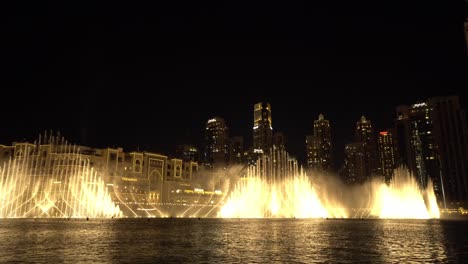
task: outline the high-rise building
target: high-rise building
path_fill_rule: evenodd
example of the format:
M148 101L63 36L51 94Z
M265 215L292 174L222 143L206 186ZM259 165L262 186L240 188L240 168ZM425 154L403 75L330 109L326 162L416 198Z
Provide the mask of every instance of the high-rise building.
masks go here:
M440 190L436 190L441 196L441 200L444 206L455 207L464 206L468 205L468 136L466 119L466 115L460 104L458 96L450 96L446 97L436 97L428 99L428 104L433 110L432 115L434 136L440 160L437 160L437 156L433 152L429 158L433 156L440 165L440 175L434 171L434 177L440 178Z
M374 133L371 121L367 120L365 116L361 116L360 120L356 122L355 139L356 142L363 142L369 144L374 144Z
M406 167L415 176L417 172L416 170L415 155L411 142L411 124L409 114L409 107L402 105L396 108L397 115L397 119L395 121L395 136L397 155L396 166L401 166Z
M378 135L377 142L379 169L380 174L383 176L386 183L390 182L393 176L396 165L396 157L397 153L395 149L394 135L393 130L389 129L385 131L381 131Z
M415 159L414 161L416 169L416 174L415 174L420 185L424 188L426 187L429 179L432 179L436 193L436 195L440 195L440 187L439 178L440 171L439 171L437 147L435 141L433 130L433 124L432 115L433 107L429 106L426 102L421 102L412 105L409 109L409 115L411 128L410 132L411 144Z
M230 154L229 163L232 164L243 164L244 162L244 141L243 137L239 136L235 136L230 139Z
M356 142L354 143L350 143L345 146L345 157L344 172L345 182L350 183L361 183L366 181L370 179L370 176L366 167L366 143L360 142Z
M433 130L433 107L429 105L425 102L421 101L410 106L397 106L397 119L395 120L396 132L396 137L398 153L397 165L405 165L415 177L422 188L426 188L430 179L432 181L438 201L442 201L442 194L440 176L439 156Z
M254 114L253 137L253 145L255 153L264 153L270 150L272 146L272 133L273 129L272 126L271 107L270 103L260 102L254 105Z
M355 142L359 142L364 143L363 149L364 148L366 178L370 178L378 173L377 166L377 151L373 128L370 120L367 120L365 116L362 116L360 120L356 122L355 138Z
M323 114L319 114L318 120L314 120L313 136L306 137L307 153L307 163L310 168L325 172L329 172L333 169L332 156L332 148L331 133L331 129L329 121L324 118Z
M306 145L307 163L307 167L310 168L316 168L319 163L320 142L318 138L312 135L307 135L306 138Z
M399 149L400 163L408 166L422 187L426 187L430 179L433 184L435 194L441 206L457 207L468 205L468 136L465 112L461 108L458 96L428 98L426 102L422 101L412 105L411 107L401 106L397 107L397 118L396 122L397 142Z
M225 123L224 119L219 117L215 117L208 120L206 124L205 135L205 141L204 162L206 166L211 167L223 167L227 166L229 158L229 137L228 128Z

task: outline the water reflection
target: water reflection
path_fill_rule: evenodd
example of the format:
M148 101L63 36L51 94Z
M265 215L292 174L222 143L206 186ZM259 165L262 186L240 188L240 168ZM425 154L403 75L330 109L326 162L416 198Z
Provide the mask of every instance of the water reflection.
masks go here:
M460 261L468 257L468 222L435 220L349 220L337 219L333 220L315 219L194 219L138 219L90 220L4 219L0 221L0 262L100 262L175 262L179 263L256 262L299 262L303 263L318 262L435 262Z

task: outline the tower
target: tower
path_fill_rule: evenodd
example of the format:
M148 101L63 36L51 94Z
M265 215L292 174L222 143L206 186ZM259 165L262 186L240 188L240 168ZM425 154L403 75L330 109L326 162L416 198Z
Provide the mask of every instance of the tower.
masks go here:
M428 99L428 104L432 110L433 130L435 142L439 156L433 155L428 158L434 157L439 164L439 173L434 172L434 189L440 200L447 206L456 208L468 205L468 132L466 120L466 115L460 104L458 96L449 96L445 97L436 97Z
M253 142L254 152L261 153L265 153L271 149L272 145L272 133L273 129L272 126L271 107L270 103L260 102L254 105L254 115L253 138Z
M224 119L219 117L215 117L208 120L206 124L205 135L205 142L204 161L206 166L213 167L224 167L227 165L229 158L229 137L228 128L225 123Z
M398 152L396 156L396 166L403 166L407 168L414 175L416 175L416 167L414 153L411 143L411 125L409 115L409 106L401 105L396 108L397 117L395 121L395 131L396 151Z
M377 164L376 145L375 141L374 132L371 121L367 120L365 116L362 116L360 120L356 122L355 138L355 142L359 142L364 144L363 146L365 165L365 174L368 179L372 176L377 174Z
M377 140L378 159L379 169L379 173L383 176L386 183L390 182L393 176L396 162L396 155L394 138L394 134L392 130L388 129L389 130L379 132Z
M307 163L310 168L325 172L331 171L333 166L332 159L332 150L331 129L329 121L325 119L323 114L320 114L317 120L314 121L313 136L309 136L306 138L307 152Z
M433 179L435 190L439 188L438 179L439 171L437 147L435 141L433 130L433 121L432 117L433 108L425 102L421 102L412 105L409 109L410 129L410 137L412 149L414 156L414 161L416 169L416 177L421 187L426 188L429 179Z

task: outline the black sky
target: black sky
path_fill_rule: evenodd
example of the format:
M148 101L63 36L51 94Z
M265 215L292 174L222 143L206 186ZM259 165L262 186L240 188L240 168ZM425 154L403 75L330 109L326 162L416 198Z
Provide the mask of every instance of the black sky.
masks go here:
M341 160L343 145L352 139L354 124L363 114L374 122L378 130L392 125L395 106L437 95L460 94L463 105L467 109L468 62L463 31L463 23L467 8L465 1L297 1L293 2L220 1L153 1L149 3L126 2L74 3L67 1L56 3L41 1L11 4L3 9L2 24L1 74L2 124L0 131L0 143L6 144L23 139L33 140L43 130L57 130L76 143L99 147L113 146L159 152L170 154L178 143L201 143L204 123L214 115L224 117L233 135L243 135L247 143L251 143L252 113L253 104L259 101L269 101L272 105L274 131L283 131L289 139L290 151L301 159L305 156L304 135L312 133L312 122L322 112L332 123L337 158Z

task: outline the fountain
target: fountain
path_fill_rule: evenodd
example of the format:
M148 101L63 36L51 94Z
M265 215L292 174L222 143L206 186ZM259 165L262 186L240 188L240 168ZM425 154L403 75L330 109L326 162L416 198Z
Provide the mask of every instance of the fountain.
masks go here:
M109 177L101 179L102 173L98 173L86 156L81 154L79 148L58 137L46 136L33 144L25 143L15 144L13 156L0 167L0 217L120 217L124 216L137 217L211 217L234 218L408 218L417 219L440 218L439 210L431 183L423 191L413 176L404 168L397 169L391 183L387 185L381 177L354 187L345 186L331 176L305 171L285 150L274 148L267 154L259 156L255 166L250 166L242 170L233 168L225 170L214 178L223 180L224 188L216 189L209 195L202 189L194 189L190 197L195 197L194 202L172 203L161 203L150 197L149 186L143 186L136 192L127 192L133 188L114 181ZM176 194L180 191L181 198L188 197L184 190L176 190ZM120 174L112 178L122 178Z
M258 159L256 165L249 167L245 176L238 179L219 211L219 217L232 218L352 218L409 218L418 219L439 218L440 215L433 189L431 183L425 190L421 190L414 177L404 168L398 168L392 181L388 186L382 179L375 179L361 186L357 186L352 189L335 183L329 179L325 179L322 185L314 183L313 179L332 176L316 175L309 176L284 150L273 149L269 155L264 155Z
M66 218L109 217L121 217L122 213L112 200L105 184L91 166L89 160L83 157L76 146L69 144L64 140L51 137L48 147L52 148L54 153L46 157L36 144L19 144L12 159L11 158L0 167L0 217L14 218L19 217L62 217Z

